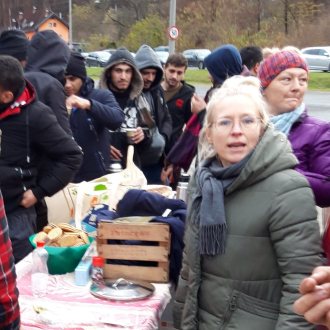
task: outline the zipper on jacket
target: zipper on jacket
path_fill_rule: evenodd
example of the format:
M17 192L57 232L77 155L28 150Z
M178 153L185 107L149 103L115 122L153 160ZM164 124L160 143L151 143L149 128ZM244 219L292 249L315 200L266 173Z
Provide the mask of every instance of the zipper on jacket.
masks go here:
M24 183L24 178L23 171L21 167L19 167L17 168L16 166L15 170L21 178L21 182L24 193L26 190L27 192L27 188Z
M234 311L236 310L237 304L237 300L238 296L237 294L233 294L230 300L228 308L224 316L223 322L222 329L226 329L226 327L230 320Z

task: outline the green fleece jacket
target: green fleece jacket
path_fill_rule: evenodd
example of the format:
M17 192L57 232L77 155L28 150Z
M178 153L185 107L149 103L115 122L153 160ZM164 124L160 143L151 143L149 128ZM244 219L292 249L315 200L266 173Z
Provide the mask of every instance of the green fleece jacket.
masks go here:
M225 330L229 329L244 330L281 330L314 329L313 325L307 323L302 317L295 314L292 308L293 303L298 296L298 287L301 279L310 274L313 268L321 264L320 238L313 195L306 179L292 168L296 167L297 161L291 150L291 145L282 133L274 132L273 127L268 127L249 160L239 175L225 192L225 208L228 230L225 254L213 256L201 256L199 252L199 235L198 208L189 202L185 238L185 248L183 266L177 290L174 311L175 326L179 329L188 330ZM190 200L197 186L193 177L188 190Z

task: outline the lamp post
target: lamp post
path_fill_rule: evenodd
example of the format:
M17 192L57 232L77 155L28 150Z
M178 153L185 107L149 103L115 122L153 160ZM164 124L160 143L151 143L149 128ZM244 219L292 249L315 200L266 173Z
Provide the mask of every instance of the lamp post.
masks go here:
M170 0L170 4L169 21L169 27L171 27L175 26L176 20L176 0ZM169 53L171 54L175 52L175 39L171 39L170 37L169 42Z
M73 43L72 36L72 0L69 0L69 46L71 50L72 48L72 41Z

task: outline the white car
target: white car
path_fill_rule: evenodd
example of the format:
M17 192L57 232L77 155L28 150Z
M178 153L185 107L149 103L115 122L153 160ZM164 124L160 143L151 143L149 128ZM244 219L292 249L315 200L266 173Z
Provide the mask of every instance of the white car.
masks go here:
M310 47L302 49L301 50L302 55L307 62L309 69L314 70L318 70L323 71L325 72L330 71L330 46L326 46L324 47Z
M166 62L169 55L169 52L165 51L155 51L156 55L157 55L161 62L162 66L164 66Z

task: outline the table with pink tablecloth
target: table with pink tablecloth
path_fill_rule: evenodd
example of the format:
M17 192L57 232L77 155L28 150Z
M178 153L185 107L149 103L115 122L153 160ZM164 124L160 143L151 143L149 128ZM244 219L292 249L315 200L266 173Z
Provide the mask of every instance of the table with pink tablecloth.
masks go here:
M74 274L70 273L63 275L51 275L49 278L47 297L37 298L33 297L31 290L31 272L32 260L31 254L16 265L17 277L17 282L20 294L19 299L21 314L22 330L44 329L51 330L57 330L61 329L72 330L130 329L139 330L145 330L158 329L158 324L162 313L170 300L169 284L154 284L155 290L153 295L142 300L128 302L103 300L95 297L89 293L89 285L83 286L78 286L74 284Z

